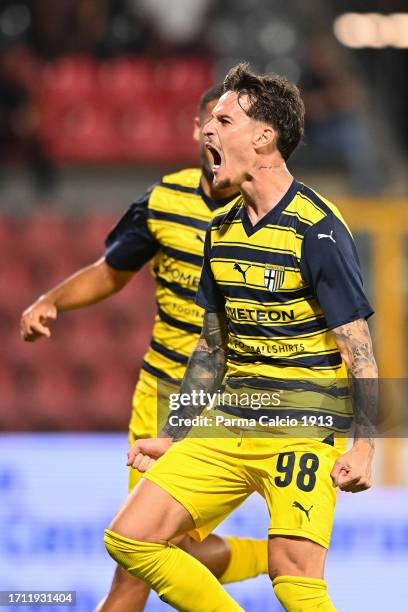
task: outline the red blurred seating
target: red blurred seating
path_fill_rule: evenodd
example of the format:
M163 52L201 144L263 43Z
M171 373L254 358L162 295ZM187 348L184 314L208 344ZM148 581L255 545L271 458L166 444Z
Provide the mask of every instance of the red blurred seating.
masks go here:
M41 91L38 96L41 135L55 159L62 162L100 162L133 161L154 163L192 159L196 157L196 146L192 140L192 122L199 98L212 81L212 67L208 61L197 58L171 58L161 63L134 57L126 57L97 64L88 58L64 58L44 66Z
M9 305L12 312L15 316L15 309L23 306L29 301L32 294L31 287L31 280L28 273L27 267L23 259L17 257L13 257L9 256L0 259L0 304L5 304ZM18 316L20 314L17 309Z
M121 99L114 102L111 108L113 128L116 138L116 149L118 157L123 160L132 160L145 163L169 160L175 145L172 133L172 126L169 122L167 110L160 104L154 92L142 100L124 103Z
M109 112L102 101L94 98L84 98L76 100L69 100L49 95L47 101L47 105L41 107L41 134L53 156L59 161L104 162L114 159L116 146L115 135L112 129L112 123Z
M165 95L165 100L174 97L181 101L193 100L196 104L200 96L213 82L213 75L211 62L205 59L190 57L192 58L176 57L165 60L157 64L154 73L154 79L156 86Z
M94 95L97 84L97 79L98 65L92 58L85 56L71 57L67 56L45 64L43 68L41 85L43 94L45 100L51 94L57 94L66 99L80 99L85 96Z
M154 88L154 82L152 76L154 67L151 61L142 58L130 57L126 57L107 61L99 66L98 73L98 82L101 94L108 103L119 100L136 104L142 98L148 95Z
M127 288L106 302L86 310L63 313L51 324L52 338L24 344L19 335L19 321L21 313L40 293L78 268L78 252L82 255L86 244L93 242L98 246L98 254L103 254L103 239L116 219L116 214L92 215L75 221L70 217L59 217L56 213L43 211L22 219L0 219L0 226L8 237L9 232L3 228L12 228L16 244L12 245L8 254L0 260L0 280L3 290L0 295L0 341L2 345L0 356L0 393L4 388L2 406L6 412L0 419L0 427L22 430L34 429L125 429L130 413L131 397L140 363L150 339L154 305L153 284L147 267L136 275Z

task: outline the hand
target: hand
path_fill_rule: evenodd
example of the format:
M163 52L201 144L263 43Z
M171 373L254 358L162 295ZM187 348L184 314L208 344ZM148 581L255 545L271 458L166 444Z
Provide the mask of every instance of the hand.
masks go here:
M139 439L134 443L128 452L128 460L127 465L131 466L141 472L145 472L154 464L156 460L166 452L173 442L172 438L151 438L147 439Z
M331 475L333 486L337 486L343 491L355 493L369 489L372 485L371 476L371 466L374 453L374 449L369 442L362 440L357 440L351 450L342 455L335 463Z
M57 316L57 308L52 302L44 300L36 302L27 308L22 314L20 322L20 331L22 339L28 342L33 342L43 337L51 337L51 332L46 323L51 320L56 320Z

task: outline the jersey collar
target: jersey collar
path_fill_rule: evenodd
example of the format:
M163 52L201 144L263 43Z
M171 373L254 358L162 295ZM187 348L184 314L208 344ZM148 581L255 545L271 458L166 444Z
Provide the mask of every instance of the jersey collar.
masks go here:
M243 226L248 237L269 224L273 224L273 222L277 220L280 214L293 199L300 187L300 183L294 178L289 188L280 201L254 225L252 225L247 212L246 206L243 204L241 211L241 218Z

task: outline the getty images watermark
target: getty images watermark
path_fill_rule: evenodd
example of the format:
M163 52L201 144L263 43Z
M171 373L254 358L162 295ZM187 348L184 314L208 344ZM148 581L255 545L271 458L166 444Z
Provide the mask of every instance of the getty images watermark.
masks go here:
M298 416L287 414L283 416L275 413L269 409L281 407L281 391L250 393L242 392L238 393L221 391L210 393L200 390L193 390L188 393L171 393L168 397L168 403L170 411L169 424L173 427L210 427L222 425L229 427L295 427L322 426L329 427L333 425L333 418L329 415L320 416L312 415L304 415ZM189 406L201 408L203 413L193 417L186 417L176 413L181 409ZM248 416L236 416L223 412L209 415L204 412L217 410L222 411L229 408L244 410ZM252 417L247 414L251 410L255 411ZM268 410L269 414L263 414L264 409Z

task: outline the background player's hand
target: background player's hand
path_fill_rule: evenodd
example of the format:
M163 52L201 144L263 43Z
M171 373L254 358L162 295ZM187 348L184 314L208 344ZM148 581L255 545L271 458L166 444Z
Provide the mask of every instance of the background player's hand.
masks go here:
M343 455L335 462L331 475L334 486L338 486L340 490L354 493L366 490L370 488L372 483L371 476L371 467L374 451L367 441L360 440L347 452Z
M26 341L33 342L42 337L51 337L51 332L47 324L48 322L57 318L57 309L53 303L45 300L36 302L27 308L22 314L20 322L20 329L21 337Z
M172 444L172 438L151 438L149 439L139 439L134 443L128 452L128 460L127 465L131 466L141 472L146 472L160 456L164 454Z

